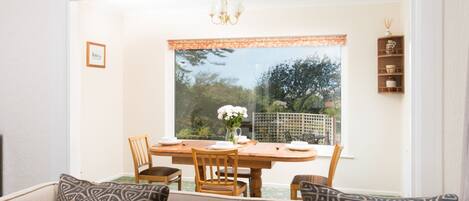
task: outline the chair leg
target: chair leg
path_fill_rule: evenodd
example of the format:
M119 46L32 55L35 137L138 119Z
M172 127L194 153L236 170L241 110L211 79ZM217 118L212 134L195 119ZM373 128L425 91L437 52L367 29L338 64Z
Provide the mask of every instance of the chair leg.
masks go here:
M182 175L179 176L178 186L178 190L181 191L182 189Z
M243 193L244 198L245 197L248 197L248 193L247 188Z
M299 199L297 193L298 190L296 186L292 185L291 186L290 188L291 198L289 199L293 200L297 200Z
M252 180L251 182L251 177L249 177L249 185L248 183L249 192L252 192L253 191ZM246 191L247 191L247 190L246 189Z
M135 177L135 183L139 184L140 182L138 177Z

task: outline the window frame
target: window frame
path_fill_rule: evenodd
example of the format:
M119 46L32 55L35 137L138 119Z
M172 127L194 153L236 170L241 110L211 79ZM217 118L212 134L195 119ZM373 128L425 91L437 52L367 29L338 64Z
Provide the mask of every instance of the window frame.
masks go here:
M175 97L175 50L169 47L167 43L167 50L165 53L165 75L164 100L165 98L164 108L165 112L164 125L165 136L176 137L175 128L175 103L174 105ZM348 137L349 136L348 131L348 99L346 96L349 87L345 84L348 82L348 69L347 65L348 61L347 52L348 50L346 44L341 47L341 143L344 147L341 158L353 159L355 157L350 152ZM313 145L317 152L319 157L332 157L333 145Z

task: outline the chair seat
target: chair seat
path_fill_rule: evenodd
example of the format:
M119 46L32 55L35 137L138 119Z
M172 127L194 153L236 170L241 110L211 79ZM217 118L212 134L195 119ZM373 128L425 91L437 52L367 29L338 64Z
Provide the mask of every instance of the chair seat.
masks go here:
M315 175L296 175L293 179L291 183L291 185L298 185L301 183L299 182L305 181L310 182L316 184L323 185L327 185L327 182L328 178L326 177Z
M238 168L237 172L237 176L241 178L250 178L251 176L251 172L249 168ZM228 177L232 177L234 176L234 172L232 167L228 167L227 170L227 175ZM220 171L220 175L224 175L225 173L225 169L221 169ZM218 172L214 173L217 174L217 173Z
M174 174L181 171L180 170L180 169L168 167L151 167L151 168L144 170L139 173L140 175L155 176L169 176Z
M217 184L211 185L203 184L201 187L202 190L215 191L232 191L234 190L232 184L231 186L219 185L215 185ZM237 187L236 185L238 191L241 192L244 190L242 189L246 189L246 183L241 181L237 181ZM215 182L219 180L206 180L208 182L213 181ZM233 180L229 180L227 181L233 182Z

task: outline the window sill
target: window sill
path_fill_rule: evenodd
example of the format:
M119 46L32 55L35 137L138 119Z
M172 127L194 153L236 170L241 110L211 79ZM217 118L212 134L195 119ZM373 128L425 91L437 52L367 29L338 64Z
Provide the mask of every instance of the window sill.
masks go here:
M314 145L315 150L316 149L318 156L318 157L323 158L328 158L332 157L332 153L333 153L334 146L324 145ZM348 149L344 149L341 154L340 158L347 159L354 159L355 157L346 150Z

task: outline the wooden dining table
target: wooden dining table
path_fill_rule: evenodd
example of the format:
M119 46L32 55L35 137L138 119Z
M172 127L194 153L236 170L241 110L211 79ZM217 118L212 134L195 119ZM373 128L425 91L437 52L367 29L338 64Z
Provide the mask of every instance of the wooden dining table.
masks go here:
M262 169L270 169L274 166L275 162L302 162L314 160L317 156L317 152L313 149L306 151L293 151L288 149L284 143L259 143L252 141L243 145L239 145L238 150L238 167L250 168L251 179L250 186L251 191L250 193L251 197L262 197L261 187L262 189ZM150 149L151 155L162 156L168 156L172 157L172 164L180 164L193 165L192 152L192 148L203 149L210 149L210 145L215 145L216 141L206 140L184 140L181 144L167 146L157 145L153 145Z

